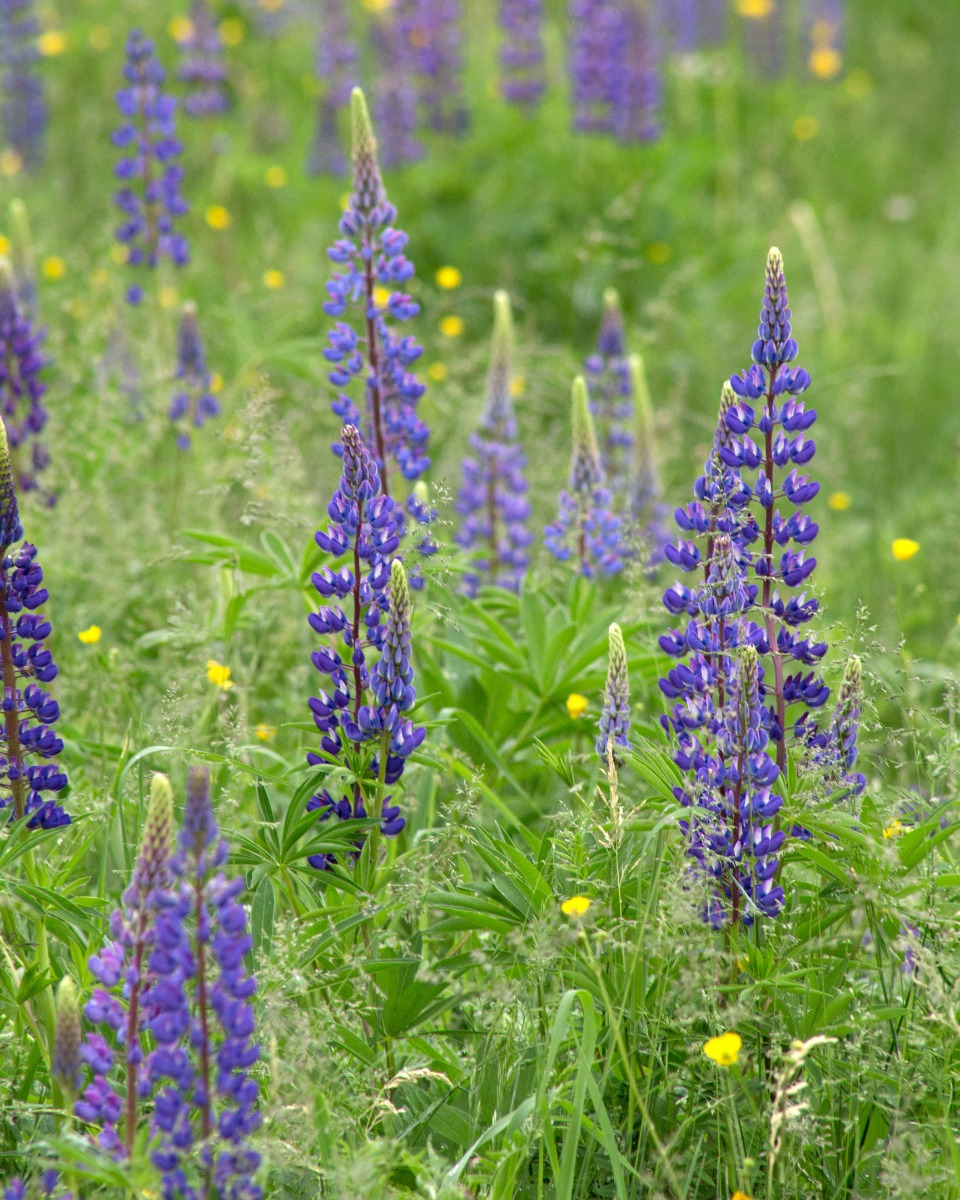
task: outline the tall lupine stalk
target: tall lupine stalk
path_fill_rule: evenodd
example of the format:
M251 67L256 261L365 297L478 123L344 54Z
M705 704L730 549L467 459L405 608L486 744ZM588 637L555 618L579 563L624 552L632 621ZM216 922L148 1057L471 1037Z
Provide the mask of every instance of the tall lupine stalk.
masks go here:
M47 412L42 402L48 387L41 374L49 362L41 350L46 334L45 329L35 328L28 311L21 305L13 271L8 260L0 257L0 410L6 427L14 488L22 493L40 488L37 476L49 464L49 455L45 445L38 439L47 422Z
M352 34L346 0L320 0L315 73L322 90L318 102L315 130L307 166L311 174L340 176L346 171L347 163L341 147L339 120L341 112L349 105L351 92L357 81L357 47Z
M719 44L725 36L726 17L729 6L728 0L661 0L660 9L661 24L673 50L679 53L689 53L703 47Z
M461 0L395 0L400 34L410 53L410 64L414 72L426 126L435 132L459 135L467 128L468 114L463 94L462 13Z
M641 531L646 546L646 567L653 569L664 560L666 547L670 541L670 535L665 523L667 510L662 498L657 452L657 442L646 374L641 355L630 355L629 366L635 419L630 480L628 490L628 510L635 527Z
M618 52L617 40L619 8L617 0L569 0L570 44L567 52L572 96L574 129L581 132L613 132L612 79Z
M88 1033L84 1056L94 1076L75 1107L77 1117L101 1128L99 1144L122 1157L129 1157L137 1132L140 1101L152 1099L150 1131L155 1143L150 1156L162 1176L164 1197L234 1196L241 1200L258 1200L262 1193L252 1180L260 1160L247 1141L259 1125L258 1088L248 1072L258 1058L251 1001L256 985L242 963L252 944L239 898L243 879L228 880L220 869L228 856L210 803L209 776L205 768L190 769L187 800L177 851L171 855L171 790L163 777L153 785L144 838L133 879L110 923L114 940L90 959L90 969L101 984L85 1007L87 1019L114 1031L125 1059L126 1097L123 1103L111 1086L115 1054L102 1034ZM115 1128L124 1113L124 1140L121 1145ZM142 1039L147 1035L153 1047L144 1054Z
M611 288L604 292L602 317L595 351L583 363L589 388L590 410L595 420L602 464L608 485L616 500L621 501L628 484L630 469L630 451L633 441L634 391L626 349L625 328L618 292Z
M596 748L602 763L606 766L611 758L615 767L621 765L618 747L630 749L629 735L630 723L629 684L625 644L619 624L614 623L609 626L609 646L608 669Z
M409 629L401 624L410 617L405 581L394 580L393 557L400 544L398 511L392 498L381 493L378 468L354 426L342 427L343 475L327 509L332 523L314 536L321 551L348 561L336 571L325 566L312 576L313 585L326 603L308 617L312 629L326 641L311 657L315 668L330 681L331 692L322 689L308 703L321 736L320 753L307 753L309 764L345 767L354 779L337 799L325 786L307 802L307 811L317 811L321 821L334 816L343 821L377 815L382 836L397 836L406 821L382 793L383 786L398 781L406 759L422 741L426 731L415 728L404 714L409 707L406 690L388 713L380 699L391 664L396 668L403 647L409 648ZM307 859L318 870L332 867L336 856L324 853ZM371 671L366 660L370 651L379 652L384 665ZM357 855L366 839L361 833L355 842ZM370 742L378 751L372 759L365 751Z
M662 89L660 44L653 16L648 6L629 0L621 0L617 15L615 41L616 50L611 81L612 118L611 123L612 132L623 144L641 143L655 140L660 134L660 109Z
M625 550L620 519L611 510L612 498L604 483L604 475L589 406L587 387L583 377L576 377L572 390L572 423L573 445L568 489L559 494L557 519L545 529L544 541L547 549L561 561L574 560L579 574L589 578L598 573L613 575L623 570Z
M226 72L223 57L223 49L216 23L207 0L192 0L190 11L190 32L180 45L181 61L177 74L187 93L183 107L188 116L200 118L218 115L227 109Z
M841 799L851 799L860 795L866 786L865 776L856 770L858 755L858 736L860 717L862 666L859 657L852 656L847 660L831 718L826 725L808 720L803 722L804 741L813 764L823 770L827 785L841 790Z
M39 610L48 599L42 570L36 560L36 547L22 540L23 530L20 521L5 427L0 421L0 671L3 687L3 727L0 733L0 810L11 807L14 818L29 817L28 827L50 829L70 823L70 817L53 798L44 799L44 793L58 794L67 784L67 776L54 761L64 745L51 727L60 718L59 704L40 686L50 683L59 672L45 643L51 632L51 624ZM44 761L35 765L28 761L34 757Z
M184 169L175 161L183 150L175 131L176 99L162 91L165 75L150 41L135 29L127 39L124 75L128 85L117 92L116 99L123 121L113 135L113 145L129 151L117 164L115 173L124 185L115 193L114 202L125 218L115 231L116 240L127 249L127 264L133 268L155 268L164 256L176 266L184 266L189 258L187 240L175 230L175 220L189 210L180 192ZM135 305L143 299L142 285L133 283L127 290L127 301Z
M471 570L464 575L464 588L471 597L484 582L518 591L529 560L528 548L533 538L527 526L531 511L525 475L526 458L518 436L512 396L514 340L510 302L506 291L495 293L495 313L484 411L477 431L469 437L473 454L462 461L463 481L455 507L462 520L456 542L471 553Z
M422 352L412 336L400 337L390 323L407 321L419 312L419 306L404 292L391 290L385 302L378 303L379 292L405 283L414 275L414 265L403 256L408 236L391 225L397 212L387 199L377 158L377 148L363 93L358 87L352 94L353 140L353 194L338 227L342 235L327 252L332 261L346 268L326 285L330 298L323 307L328 316L342 317L350 310L361 330L339 319L329 335L329 346L323 353L334 366L328 377L334 387L348 389L363 379L365 419L349 391L340 391L331 408L342 421L361 429L365 443L375 457L384 494L389 495L390 462L408 482L418 479L430 464L425 451L430 431L418 414L417 404L425 389L410 369ZM334 453L343 454L342 445L334 444Z
M382 162L385 167L393 168L418 160L424 152L417 135L418 121L418 94L413 78L412 51L405 39L396 13L389 9L376 17L371 27L371 35L377 62L377 78L374 103Z
M780 251L773 247L769 252L758 336L752 347L753 366L729 381L739 401L726 412L726 424L736 437L723 454L727 464L738 470L755 466L759 471L750 493L760 544L752 556L753 571L760 582L766 644L758 649L770 656L773 680L773 723L770 734L777 742L777 763L782 772L786 767L787 706L799 705L804 709L795 731L801 740L807 711L823 706L830 692L815 673L802 668L817 666L828 646L801 636L800 627L810 621L820 608L817 600L792 591L803 586L817 563L805 557L805 548L814 541L819 528L801 508L818 494L819 484L798 470L814 457L815 444L807 432L816 420L816 411L806 411L801 395L811 384L807 371L790 365L797 358L797 344L791 335L790 310ZM788 661L800 668L795 675L784 674ZM754 428L763 440L758 448L749 435Z
M191 442L189 429L200 429L207 420L219 416L221 406L212 391L212 376L207 366L199 328L196 304L188 301L183 305L178 334L178 349L175 376L178 386L169 406L168 415L175 429L177 444L181 450L189 449Z
M540 103L546 86L544 34L544 0L500 0L498 13L501 36L499 52L500 76L500 90L504 99L509 103L532 108Z
M37 39L40 29L33 0L0 0L0 140L17 154L24 165L29 168L38 166L43 157L43 145L47 122L47 107L43 82L36 70L38 56Z

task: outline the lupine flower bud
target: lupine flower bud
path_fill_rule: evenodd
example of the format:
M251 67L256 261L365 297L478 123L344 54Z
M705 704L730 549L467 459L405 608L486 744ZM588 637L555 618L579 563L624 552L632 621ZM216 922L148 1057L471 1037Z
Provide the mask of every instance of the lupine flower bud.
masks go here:
M791 337L790 312L781 252L775 246L769 250L766 268L766 282L757 341L753 345L752 353L753 361L768 366L794 361L798 353L797 344Z
M0 407L7 432L14 484L20 492L39 489L37 476L49 464L49 452L38 439L47 423L47 412L42 402L48 387L41 376L49 361L42 353L45 330L36 329L19 299L16 281L11 264L6 258L0 258Z
M199 327L196 304L189 300L182 307L178 338L178 357L175 377L180 383L180 387L173 397L168 410L168 415L176 430L177 445L183 451L190 447L190 428L200 429L207 420L220 414L220 405L212 390L212 375L207 367Z
M560 493L557 519L546 528L544 541L548 550L561 561L568 561L575 553L578 572L586 577L592 577L598 570L606 574L615 574L623 570L625 549L623 545L620 520L612 513L610 492L603 486L603 472L589 408L587 389L583 377L577 377L572 388L572 413L573 447L568 490Z
M392 289L413 277L414 269L403 253L408 237L390 225L397 213L386 197L378 164L375 141L363 92L357 88L352 95L354 192L338 227L342 235L327 252L332 261L345 267L326 286L330 298L323 307L328 316L339 318L351 310L359 330L339 319L330 334L324 356L333 367L327 378L337 389L346 389L362 381L366 422L348 390L341 390L331 407L342 421L362 429L365 443L375 458L384 492L388 495L388 459L392 459L403 477L412 482L422 475L430 463L425 451L430 432L417 413L417 404L425 389L410 369L422 352L412 337L399 337L390 323L407 321L420 310L407 294ZM334 453L342 453L342 446L335 444Z
M188 244L175 228L175 220L189 210L180 192L184 169L174 161L183 150L175 131L176 99L162 92L165 75L155 53L154 44L135 29L127 39L124 73L128 86L117 92L117 104L124 121L112 136L113 145L131 151L119 160L115 175L124 183L113 198L124 219L115 231L116 240L127 249L127 264L132 268L155 268L162 257L168 257L175 266L184 266L188 259ZM137 305L144 295L140 283L129 286L126 300Z
M173 848L173 792L169 779L161 773L155 773L151 782L151 790L140 848L132 879L133 893L124 900L134 906L138 903L145 903L151 893L170 886L169 862Z
M83 1063L81 1055L81 1021L75 985L70 975L65 975L58 986L56 1005L56 1024L52 1066L53 1077L64 1093L71 1097L79 1092L83 1079Z
M0 128L2 135L0 142L10 148L27 168L34 168L42 161L44 136L47 123L47 106L42 78L35 69L39 55L37 42L40 26L34 10L33 0L0 0Z
M600 734L596 743L597 752L602 762L606 765L609 743L629 748L630 711L629 700L629 685L625 644L620 627L614 623L609 626L609 660L603 707L599 724ZM614 748L614 764L620 766L620 761Z
M526 525L530 514L525 474L526 459L518 439L512 397L514 344L511 309L508 294L499 290L495 296L495 315L484 411L477 431L469 438L473 453L462 461L463 481L455 509L464 520L455 541L471 553L471 570L464 575L464 590L473 596L484 581L517 591L529 561L528 550L532 537Z

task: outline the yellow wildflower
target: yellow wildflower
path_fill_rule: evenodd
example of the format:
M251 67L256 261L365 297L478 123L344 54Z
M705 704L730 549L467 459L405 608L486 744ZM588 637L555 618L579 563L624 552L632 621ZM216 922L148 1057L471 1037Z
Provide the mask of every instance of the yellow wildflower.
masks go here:
M100 25L93 28L90 32L88 41L91 47L96 50L102 51L108 48L112 39L110 28L104 25Z
M212 229L220 231L227 229L231 223L231 216L228 210L222 205L212 205L207 208L205 215L205 219L207 223Z
M86 629L77 633L78 639L85 645L91 645L97 643L101 639L102 631L98 625L92 624Z
M450 266L442 266L436 273L436 282L439 287L446 290L452 290L458 288L462 282L462 277L461 273L457 268Z
M286 282L284 273L277 269L269 269L264 272L262 279L265 286L271 290L278 290L283 288Z
M351 196L351 192L343 192L339 198L339 204L342 212L346 212L350 206Z
M511 381L509 390L512 397L516 398L524 395L526 388L526 382L525 377L521 375L517 375Z
M218 29L221 42L228 47L235 47L243 40L245 33L245 27L243 21L238 18L227 18L220 22Z
M173 40L179 44L187 42L194 35L194 26L192 20L188 17L184 15L173 16L168 25L168 31Z
M672 251L670 245L664 242L654 242L649 244L646 250L646 255L649 261L655 265L662 265L666 263L671 256Z
M375 305L380 308L384 308L388 305L391 295L393 294L391 290L381 285L376 285L373 291L373 300Z
M268 187L275 189L279 189L285 186L288 181L288 172L283 166L277 165L273 165L266 170L265 175L265 181Z
M67 39L64 33L57 31L47 31L39 36L37 40L37 47L42 57L54 57L64 52L67 46Z
M751 1200L751 1197L747 1194L738 1190L733 1193L732 1200Z
M383 12L387 10L393 6L395 0L361 0L362 6L368 11L376 13Z
M738 1033L730 1031L708 1040L702 1047L703 1053L718 1065L724 1067L729 1067L737 1063L742 1045L742 1038Z
M434 362L428 366L427 371L428 378L434 382L441 382L448 376L448 368L443 362Z
M842 56L839 51L832 47L826 46L813 49L810 54L808 60L809 69L814 76L820 79L829 80L836 78L842 69Z
M48 256L42 261L41 268L41 272L44 278L51 280L59 280L66 274L66 264L62 257L56 256Z
M177 305L179 297L176 288L169 286L160 287L158 294L158 300L161 308L169 310L173 308Z
M896 839L907 831L899 818L895 818L890 825L884 828L882 836L885 840Z
M463 334L464 328L464 322L459 316L451 315L443 318L440 323L440 330L444 337L455 338Z
M588 699L581 694L573 693L568 696L566 702L566 706L569 716L574 719L580 718L587 710L589 706Z
M739 15L745 18L759 20L770 16L774 9L774 0L736 0L736 10Z
M207 676L208 680L221 690L227 690L233 687L234 683L231 678L231 668L212 659L207 661Z
M828 506L831 510L839 512L846 511L851 506L851 497L849 493L844 491L838 491L830 495L827 500Z
M9 254L11 249L11 244L9 238L4 235L0 234L0 256L5 256Z
M892 543L892 552L893 556L896 561L906 561L912 558L920 549L919 543L909 538L897 538Z
M210 383L210 390L212 394L216 395L222 390L224 383L223 377L220 372L212 372Z
M258 739L262 742L267 742L272 741L276 737L277 731L277 727L264 723L258 723L255 728L255 733Z
M577 895L565 900L561 905L561 910L565 916L577 919L583 917L591 906L591 902L589 898L581 895Z
M18 174L23 165L23 161L19 153L12 149L6 149L0 155L0 173L8 177Z
M819 131L819 122L812 116L808 115L804 115L797 118L794 123L793 128L794 135L798 140L805 141L813 139Z

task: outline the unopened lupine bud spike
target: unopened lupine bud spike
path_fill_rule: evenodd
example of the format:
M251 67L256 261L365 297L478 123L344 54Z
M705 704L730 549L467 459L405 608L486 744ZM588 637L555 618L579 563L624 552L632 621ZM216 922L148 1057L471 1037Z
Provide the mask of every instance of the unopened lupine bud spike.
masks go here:
M163 773L155 773L152 779L150 795L138 859L133 873L133 884L141 904L157 889L167 886L170 875L169 862L173 849L173 791L169 779Z
M587 386L583 376L576 376L572 389L572 416L573 454L570 479L571 490L580 492L602 481L602 469L593 421L590 413Z
M626 651L621 628L614 622L609 628L609 647L608 670L604 695L604 702L599 725L600 733L596 743L597 752L602 762L606 764L609 744L629 748L630 711L629 700L629 686ZM620 760L614 748L614 763L619 766Z
M0 417L0 558L5 555L7 548L20 540L24 534L19 516L18 503L14 486L8 439L5 422Z
M511 307L508 292L499 289L494 296L494 326L491 339L490 362L487 380L485 408L481 423L482 427L493 434L513 436L513 406L511 393L514 347L514 336Z
M62 1091L72 1097L78 1093L83 1081L83 1060L81 1054L82 1027L76 989L73 980L69 975L65 975L58 986L56 1001L56 1021L52 1067L52 1074Z
M359 214L366 217L384 200L384 191L377 153L377 145L364 92L356 86L351 93L352 148L354 181L354 204Z

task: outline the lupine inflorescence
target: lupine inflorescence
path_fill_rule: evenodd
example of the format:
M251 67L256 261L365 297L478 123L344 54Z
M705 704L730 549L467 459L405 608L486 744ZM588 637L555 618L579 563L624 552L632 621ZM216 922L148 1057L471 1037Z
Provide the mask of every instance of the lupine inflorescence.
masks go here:
M178 351L176 372L177 388L170 403L168 415L176 430L177 445L184 451L190 447L190 429L200 429L208 419L219 416L220 406L212 390L212 376L207 366L199 328L196 305L191 301L183 305L178 335Z
M866 785L865 776L856 770L858 755L858 738L860 718L862 667L859 657L851 656L847 661L830 721L822 728L819 723L807 722L806 743L812 763L823 770L827 784L838 789L843 800L860 796Z
M625 553L621 520L612 511L612 498L604 483L604 475L590 411L586 383L582 377L577 377L572 388L572 422L573 446L568 488L559 494L557 519L546 528L544 538L547 549L561 561L575 561L577 572L590 578L597 573L612 575L623 570Z
M544 65L545 54L543 25L544 21L544 0L499 0L499 22L501 29L501 43L499 53L501 94L510 103L532 107L540 102L546 85Z
M517 592L529 561L528 550L532 540L527 524L531 512L525 475L526 457L518 439L513 404L513 331L509 296L501 291L495 296L495 319L484 411L478 429L470 438L472 454L462 461L463 482L455 505L462 522L456 541L470 553L470 570L464 576L464 587L473 596L482 583L497 584Z
M223 48L213 15L206 0L192 0L190 11L190 26L188 34L181 42L181 61L178 71L178 78L185 86L187 93L183 106L186 113L194 117L214 116L225 111L227 107L226 72L223 60Z
M423 147L418 137L418 93L413 79L412 50L405 38L396 13L389 9L376 17L371 27L371 34L377 62L377 80L374 98L374 108L379 136L380 155L384 166L390 169L422 158Z
M611 755L615 766L620 764L619 747L630 749L629 735L630 725L629 685L625 645L620 627L614 623L609 628L609 650L608 669L596 748L602 762L606 766Z
M420 307L399 288L412 277L415 269L403 253L408 236L391 225L397 212L387 200L377 159L376 145L362 91L354 89L352 100L353 126L353 194L338 227L342 235L328 251L333 262L344 267L327 285L329 296L323 311L337 319L353 311L361 330L339 319L329 335L329 346L323 353L332 366L328 379L340 390L332 408L342 421L361 428L367 445L376 460L384 493L389 494L389 472L392 463L406 480L417 480L430 463L425 451L430 432L416 410L424 388L410 369L422 352L412 336L400 337L391 324L415 317ZM361 380L365 395L354 398L348 390Z
M393 557L400 544L398 516L393 498L382 494L377 466L354 426L346 425L342 430L343 474L327 509L332 523L314 536L321 551L347 561L337 571L325 566L313 575L313 585L326 603L308 618L312 629L327 640L311 657L316 669L329 679L330 692L323 689L308 703L320 734L322 754L308 753L310 765L346 763L356 777L338 798L325 787L306 806L324 820L335 814L342 821L376 814L370 787L375 786L382 835L396 836L406 824L398 808L380 795L381 785L398 781L407 757L422 741L426 731L414 727L406 714L413 702L409 660L409 599L401 565ZM311 855L310 864L323 870L333 864L333 855ZM368 742L377 750L371 762L360 765L356 760ZM371 671L366 659L370 650L382 656ZM341 644L349 653L345 662L338 649Z
M659 14L664 33L674 50L679 53L688 53L706 46L716 45L723 40L726 32L726 19L729 6L726 0L661 0Z
M654 22L646 7L627 0L570 0L571 25L569 62L574 108L574 127L581 132L610 132L625 142L648 141L659 133L658 111L660 102L660 54Z
M155 53L153 43L136 30L127 39L124 75L128 85L117 92L117 104L124 121L113 135L113 144L127 152L116 167L116 176L123 184L113 197L124 218L114 234L127 251L127 263L134 268L154 268L164 256L180 267L188 261L187 241L175 228L176 219L186 213L188 207L180 192L184 169L176 161L182 150L175 131L176 99L162 91L165 75ZM126 297L131 304L139 303L144 293L141 284L130 285Z
M30 491L39 488L38 476L49 464L49 455L45 444L38 440L47 422L47 412L42 401L48 387L41 375L48 362L42 351L46 331L37 328L20 300L13 272L7 259L0 259L0 410L6 427L14 485L18 491Z
M70 818L54 798L67 784L67 776L54 760L62 749L63 743L51 727L60 717L59 704L43 688L57 676L57 668L45 643L51 632L50 622L40 610L49 598L43 585L43 572L36 560L36 547L21 540L23 536L5 431L0 421L0 661L3 683L3 726L0 735L0 808L11 808L14 818L29 817L28 827L50 829L70 823Z
M467 125L467 112L462 93L462 18L461 0L395 0L400 36L409 49L409 63L414 74L426 125L434 132L461 134Z
M111 921L112 941L90 959L90 969L100 984L84 1008L88 1021L108 1028L121 1051L127 1081L123 1103L110 1082L116 1055L104 1035L89 1033L84 1053L93 1078L74 1108L78 1118L100 1127L99 1143L116 1154L129 1155L136 1135L139 1103L152 1097L151 1136L157 1140L150 1155L162 1178L164 1198L192 1200L211 1194L258 1200L262 1192L252 1181L260 1159L247 1140L259 1125L258 1088L248 1071L258 1059L251 999L256 988L242 961L252 945L239 899L243 880L228 880L221 870L228 854L211 807L208 772L202 768L190 769L184 819L175 854L172 850L171 791L163 777L154 782L141 851L131 883ZM124 1139L121 1143L117 1129L122 1114Z
M322 89L318 102L315 129L307 168L312 174L341 175L346 171L347 163L341 147L338 116L349 104L352 89L356 82L358 52L352 34L345 0L321 0L318 14L319 24L316 54L316 77Z
M18 155L23 164L29 167L36 167L43 157L43 143L47 120L47 108L43 82L36 70L38 56L37 39L40 29L33 0L0 0L0 117L1 141Z

